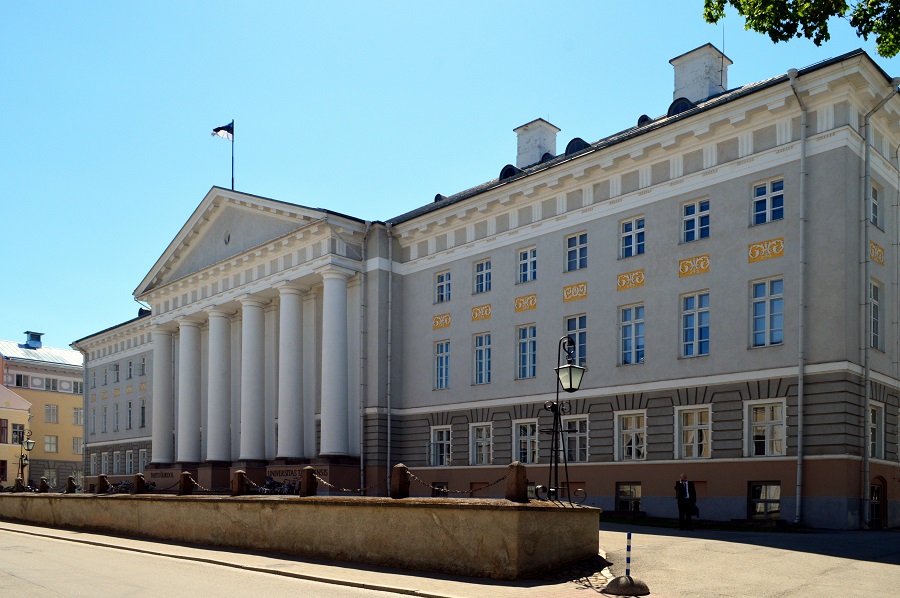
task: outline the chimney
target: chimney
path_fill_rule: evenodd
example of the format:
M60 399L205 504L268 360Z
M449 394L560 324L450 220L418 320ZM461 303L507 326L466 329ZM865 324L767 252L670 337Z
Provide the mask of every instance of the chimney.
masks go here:
M44 333L35 332L31 331L27 331L23 334L26 334L26 342L24 347L31 349L38 349L42 347L41 337L42 337Z
M517 135L517 154L516 165L519 169L540 162L544 154L549 153L556 156L556 134L561 130L545 120L538 118L513 130Z
M702 46L670 60L675 70L673 101L683 97L696 104L712 96L728 90L727 69L733 62L715 47L708 43Z

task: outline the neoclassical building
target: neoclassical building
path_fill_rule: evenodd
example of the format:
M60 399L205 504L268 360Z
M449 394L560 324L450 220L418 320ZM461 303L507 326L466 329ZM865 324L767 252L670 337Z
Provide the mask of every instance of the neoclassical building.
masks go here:
M673 59L676 86L663 116L635 116L636 126L592 143L575 136L560 152L557 127L541 118L516 128L518 155L492 180L379 222L213 187L133 293L151 309L149 315L75 342L86 354L88 375L117 361L116 350L147 358L146 397L151 416L149 473L161 483L187 468L204 487L221 487L236 467L256 481L294 477L300 466L312 464L333 487L385 494L391 465L403 462L428 484L412 486L420 495L446 488L496 496L501 486L490 486L514 459L527 464L531 481L547 484L552 416L544 404L555 399L560 337L573 337L577 362L588 367L581 389L565 398L563 425L569 486L585 489L589 505L675 517L674 482L683 471L695 482L704 519L771 519L837 528L900 526L900 453L898 449L898 158L900 101L894 81L866 53L857 51L755 83L729 87L727 57L708 44ZM102 451L104 438L89 436L88 452ZM85 409L98 401L86 387Z

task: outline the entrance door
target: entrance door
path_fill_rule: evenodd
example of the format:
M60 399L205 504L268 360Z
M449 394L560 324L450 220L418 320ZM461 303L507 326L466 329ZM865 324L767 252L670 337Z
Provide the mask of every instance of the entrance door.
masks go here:
M885 521L884 514L885 507L884 492L884 483L880 478L873 481L870 487L870 527L873 529L880 529L884 528Z

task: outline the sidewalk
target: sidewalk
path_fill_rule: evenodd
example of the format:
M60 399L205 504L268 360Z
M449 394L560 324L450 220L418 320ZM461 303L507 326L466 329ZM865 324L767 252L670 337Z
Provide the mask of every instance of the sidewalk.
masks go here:
M612 577L608 569L599 570L606 562L600 558L594 563L582 563L536 579L509 582L495 580L442 575L377 567L361 564L319 560L242 551L225 548L210 548L168 543L152 540L112 536L90 532L43 527L0 520L0 532L18 533L174 558L190 560L254 571L323 582L432 598L577 598L599 593Z

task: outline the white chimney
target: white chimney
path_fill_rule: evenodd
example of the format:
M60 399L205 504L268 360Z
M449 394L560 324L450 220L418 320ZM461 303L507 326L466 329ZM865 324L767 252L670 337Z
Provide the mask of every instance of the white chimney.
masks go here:
M560 129L545 120L538 118L513 130L517 135L517 152L516 167L521 168L538 163L546 152L556 156L556 136Z
M708 43L704 45L670 60L675 70L673 101L683 97L696 104L712 96L728 90L727 69L733 62L715 47Z

